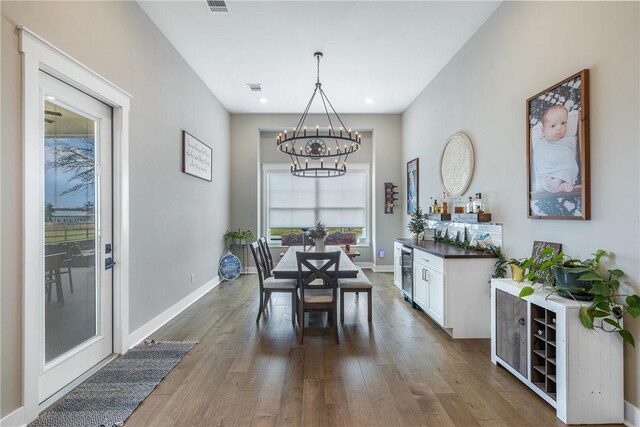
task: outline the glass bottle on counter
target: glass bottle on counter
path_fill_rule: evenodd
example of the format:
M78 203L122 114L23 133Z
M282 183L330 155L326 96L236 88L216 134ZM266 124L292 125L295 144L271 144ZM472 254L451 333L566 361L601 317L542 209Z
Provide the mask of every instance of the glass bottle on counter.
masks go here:
M455 197L453 201L453 205L454 205L453 209L453 213L460 214L464 214L465 212L465 204L463 199L459 197Z
M443 192L442 207L442 212L443 214L447 214L449 210L449 204L448 200L446 196L446 192Z
M466 204L466 210L465 208L466 213L473 213L473 200L471 196L469 196L469 199L467 203Z
M473 202L473 213L484 213L484 206L482 200L482 194L477 192L475 200Z
M439 205L438 204L437 199L434 199L434 201L433 210L435 214L439 214L441 213L441 209Z

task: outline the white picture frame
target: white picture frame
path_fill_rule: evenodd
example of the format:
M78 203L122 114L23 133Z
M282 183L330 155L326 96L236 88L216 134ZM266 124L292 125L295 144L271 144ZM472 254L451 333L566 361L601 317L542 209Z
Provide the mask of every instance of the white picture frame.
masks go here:
M212 148L202 142L186 131L183 130L183 145L182 143L183 153L182 172L189 175L211 182L212 180L212 165L213 161Z

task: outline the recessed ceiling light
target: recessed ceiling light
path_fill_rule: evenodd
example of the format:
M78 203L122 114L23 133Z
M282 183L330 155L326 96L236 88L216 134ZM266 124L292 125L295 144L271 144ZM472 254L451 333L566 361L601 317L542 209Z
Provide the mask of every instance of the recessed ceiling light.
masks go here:
M369 97L365 99L365 101L367 104L371 104L374 103L375 99L376 98L370 97Z
M263 97L261 97L260 99L259 97L259 102L262 104L266 104L268 101L268 99Z

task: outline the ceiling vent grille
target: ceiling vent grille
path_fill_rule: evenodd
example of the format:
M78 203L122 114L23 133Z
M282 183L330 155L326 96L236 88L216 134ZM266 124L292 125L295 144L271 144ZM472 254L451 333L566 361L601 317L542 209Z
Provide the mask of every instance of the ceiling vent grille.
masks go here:
M211 12L228 12L228 9L226 4L225 1L219 0L206 0L207 5L209 8Z
M247 84L251 90L251 91L255 91L257 92L262 90L261 85L261 83L247 83Z

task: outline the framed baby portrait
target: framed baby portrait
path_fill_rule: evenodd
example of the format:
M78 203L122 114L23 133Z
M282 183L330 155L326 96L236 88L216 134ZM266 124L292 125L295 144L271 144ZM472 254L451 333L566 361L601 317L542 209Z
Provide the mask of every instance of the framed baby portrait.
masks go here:
M589 126L589 70L585 69L526 100L527 142L528 219L559 219L590 220Z
M419 189L419 162L418 158L412 160L407 163L407 214L411 214L418 207L419 199L418 201Z

